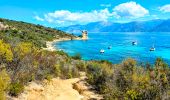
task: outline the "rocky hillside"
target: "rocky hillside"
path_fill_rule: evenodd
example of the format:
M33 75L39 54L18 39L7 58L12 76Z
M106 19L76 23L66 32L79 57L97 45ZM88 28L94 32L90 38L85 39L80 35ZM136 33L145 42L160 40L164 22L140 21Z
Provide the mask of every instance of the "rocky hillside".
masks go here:
M45 47L46 45L46 41L50 41L54 39L61 38L68 38L66 37L70 38L72 38L76 37L72 35L62 31L54 29L48 27L44 27L40 25L37 25L33 24L20 21L21 22L5 19L1 19L0 17L0 29L2 29L0 36L0 39L11 40L26 42L31 42L37 46L40 47Z

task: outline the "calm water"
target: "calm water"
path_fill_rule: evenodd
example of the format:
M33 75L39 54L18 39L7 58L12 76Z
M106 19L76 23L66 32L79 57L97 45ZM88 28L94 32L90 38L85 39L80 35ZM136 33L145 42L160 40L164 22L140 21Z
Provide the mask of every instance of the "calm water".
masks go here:
M118 63L125 59L126 58L130 57L136 59L137 61L144 62L148 62L153 63L157 57L162 57L169 65L170 63L170 33L125 33L121 32L123 33L89 33L89 40L83 41L80 40L66 41L55 43L54 46L59 49L63 50L69 54L70 55L74 55L77 53L81 54L84 60L89 60L93 59L98 60L105 59L103 60L108 60L114 63ZM156 51L151 52L149 51L150 47L152 47L153 43L155 45ZM136 40L138 41L138 45L134 46L132 46L131 42ZM105 51L105 53L104 54L100 54L100 49L104 49ZM110 50L106 48L111 45L112 47ZM77 35L80 35L82 33L77 33Z

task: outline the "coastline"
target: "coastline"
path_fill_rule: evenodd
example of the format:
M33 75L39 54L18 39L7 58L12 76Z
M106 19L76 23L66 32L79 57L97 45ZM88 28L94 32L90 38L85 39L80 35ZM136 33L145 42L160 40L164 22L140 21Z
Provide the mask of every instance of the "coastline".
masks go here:
M83 40L81 38L77 37L72 39L70 38L63 38L55 39L52 41L47 41L46 44L47 47L42 49L46 50L51 51L56 51L57 50L53 45L53 43L64 41L77 40Z

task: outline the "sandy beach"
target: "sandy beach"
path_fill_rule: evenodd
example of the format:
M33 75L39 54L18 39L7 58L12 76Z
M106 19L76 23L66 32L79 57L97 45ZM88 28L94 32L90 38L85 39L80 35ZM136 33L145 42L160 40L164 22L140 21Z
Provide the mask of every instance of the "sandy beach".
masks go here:
M58 50L53 46L53 42L54 43L62 41L70 41L72 39L69 38L62 38L58 39L54 39L53 41L47 41L46 44L47 47L42 49L45 49L43 50L53 51ZM81 38L77 37L78 38L74 38L73 40L83 40Z

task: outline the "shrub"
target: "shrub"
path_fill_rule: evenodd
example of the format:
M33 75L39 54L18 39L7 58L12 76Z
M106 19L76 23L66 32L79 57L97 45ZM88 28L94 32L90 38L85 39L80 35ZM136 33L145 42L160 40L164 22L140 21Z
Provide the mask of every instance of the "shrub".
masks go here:
M136 66L136 61L134 59L130 58L129 58L124 61L122 63L123 70L127 72L128 73L133 73L134 69Z
M138 94L140 93L135 91L135 90L128 90L126 93L127 97L126 95L125 99L130 100L135 100L139 99L140 94Z
M21 59L27 55L32 53L33 55L35 53L36 49L35 45L34 47L32 43L28 43L23 42L19 43L15 48L15 51L19 57Z
M10 78L5 69L4 68L1 72L0 70L0 100L5 100L5 94L6 90L8 87L10 80Z
M77 66L78 70L82 71L86 71L86 66L84 62L80 61L77 63L76 64L76 68Z
M14 82L10 84L9 93L11 96L17 96L21 93L22 93L24 89L24 85L18 82Z
M0 41L0 59L1 61L0 62L4 60L8 61L12 61L13 59L13 54L11 50L10 45L5 43L1 40Z
M59 51L55 51L57 54L62 55L66 55L68 58L68 54L63 51L63 50Z
M72 78L79 77L79 71L76 67L72 67Z
M61 73L60 65L56 64L54 67L54 74L59 77Z
M67 78L69 79L73 77L72 74L72 69L70 68L68 69Z
M46 79L49 81L53 80L52 79L52 75L48 74L47 74L45 78Z
M91 63L87 65L87 72L88 82L91 84L95 85L96 89L97 90L101 92L104 91L105 87L104 89L105 86L104 83L105 85L106 80L109 75L107 77L106 73L108 72L105 72L104 65L101 64L96 62L91 62Z

